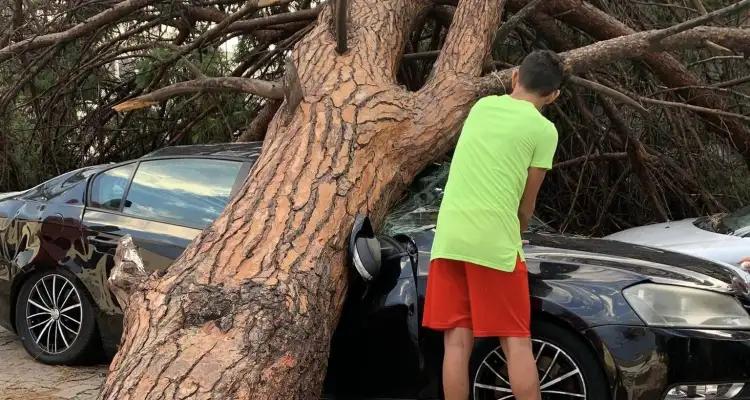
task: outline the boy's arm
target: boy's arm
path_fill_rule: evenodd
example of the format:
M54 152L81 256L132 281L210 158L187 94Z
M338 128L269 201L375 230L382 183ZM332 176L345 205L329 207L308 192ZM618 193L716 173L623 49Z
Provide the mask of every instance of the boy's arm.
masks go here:
M528 170L528 175L524 191L520 203L518 213L521 230L522 233L527 230L530 220L534 213L537 196L546 174L547 169L531 167Z

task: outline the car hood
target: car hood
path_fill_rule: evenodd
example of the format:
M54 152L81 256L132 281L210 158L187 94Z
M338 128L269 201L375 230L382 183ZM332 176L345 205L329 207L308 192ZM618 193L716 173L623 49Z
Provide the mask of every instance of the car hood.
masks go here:
M2 200L10 198L18 195L24 193L23 191L18 191L16 192L0 193L0 200Z
M694 225L696 218L649 225L627 229L605 237L605 239L615 240L632 243L645 244L656 247L673 247L688 246L706 243L708 241L721 241L730 242L742 239L736 236L719 234L701 229Z
M611 240L557 235L538 234L527 236L533 246L526 251L529 258L544 258L573 259L577 262L593 264L622 269L640 274L652 281L698 287L726 292L730 291L745 296L750 295L750 274L736 266L663 249Z
M607 239L661 248L689 254L700 257L732 264L736 264L742 257L747 255L747 249L750 244L750 239L737 236L716 233L701 229L694 225L695 218L650 225L625 230L605 237Z
M648 280L655 282L694 287L728 293L733 293L750 299L750 274L738 267L667 250L610 240L589 238L555 234L527 234L523 236L531 243L523 248L528 260L537 260L543 262L560 262L592 265L621 270ZM420 251L419 258L420 270L427 270L420 264L429 263L429 251L435 231L430 230L422 232L410 234L415 240Z

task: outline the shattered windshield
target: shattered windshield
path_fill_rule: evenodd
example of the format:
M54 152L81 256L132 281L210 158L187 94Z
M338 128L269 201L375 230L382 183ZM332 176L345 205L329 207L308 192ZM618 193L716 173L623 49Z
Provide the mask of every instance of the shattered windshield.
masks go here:
M383 231L388 235L403 234L422 231L433 228L437 221L438 212L449 171L449 163L432 164L416 177L407 192L404 200L392 209L386 218Z
M437 222L438 212L447 180L450 166L449 162L432 164L416 177L407 192L403 201L393 208L385 220L383 232L388 235L405 234L422 231L434 228ZM530 222L529 232L555 232L549 226L534 216Z
M717 233L743 237L750 237L750 206L746 206L731 213L721 213L697 219L693 224L701 229Z

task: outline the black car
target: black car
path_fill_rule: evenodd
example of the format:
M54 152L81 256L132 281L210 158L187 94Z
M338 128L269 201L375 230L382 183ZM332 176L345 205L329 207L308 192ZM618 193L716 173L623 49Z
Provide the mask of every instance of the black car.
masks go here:
M750 399L750 299L747 274L736 268L666 251L628 244L551 234L537 224L526 249L532 300L534 352L539 367L544 399ZM166 148L131 162L86 168L60 176L29 191L0 196L0 324L16 332L31 355L46 363L73 363L94 355L100 346L109 354L115 351L121 332L121 312L106 284L118 238L131 234L149 270L164 268L183 251L187 244L219 214L258 156L259 143ZM334 335L325 389L327 398L439 399L442 335L421 328L420 323L435 217L447 171L445 165L432 167L416 180L408 197L390 215L378 240L382 253L378 274L365 281L352 269L353 280L339 327ZM477 340L471 366L474 399L512 399L503 355L496 340Z

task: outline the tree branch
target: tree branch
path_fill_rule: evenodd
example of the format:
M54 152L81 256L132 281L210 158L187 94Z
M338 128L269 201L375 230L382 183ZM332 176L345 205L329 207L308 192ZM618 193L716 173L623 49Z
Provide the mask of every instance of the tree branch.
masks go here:
M263 28L285 23L312 20L316 18L321 11L322 7L318 7L309 9L286 13L273 15L266 17L252 19L233 22L226 28L226 32L236 32L234 31L251 32Z
M434 68L434 77L441 77L446 74L463 74L471 76L480 76L483 65L492 43L491 37L499 24L505 0L461 0L456 10L455 15L444 45Z
M717 83L711 86L722 88L734 86L750 82L750 75L749 75L742 77Z
M239 142L262 141L264 138L266 132L271 121L279 109L282 103L280 100L269 100L260 110L252 121L247 129L241 134L237 140Z
M595 161L620 160L628 159L628 152L610 152L612 153L595 154L589 155L585 155L574 158L556 163L553 166L554 169L567 167L579 164L586 162Z
M585 87L592 90L609 97L619 102L630 105L644 115L648 115L650 112L637 101L625 94L612 88L593 81L576 76L571 76L567 79L572 83L582 87Z
M348 50L347 37L347 27L348 5L348 0L336 0L335 7L335 30L337 45L336 49L337 53L342 54Z
M688 30L704 24L706 22L722 17L738 13L746 8L750 7L750 0L743 0L734 4L701 16L661 30L650 39L653 41L658 41L665 38Z
M498 45L504 41L507 36L511 33L516 26L535 11L537 7L543 0L531 0L502 25L496 32L493 47Z
M74 26L62 32L50 33L34 37L17 42L0 49L0 62L6 60L16 54L22 52L41 48L79 38L113 22L117 21L138 10L156 2L158 0L126 0L116 4L105 11L101 12Z
M661 100L644 97L640 97L641 101L648 103L666 106L681 108L697 112L717 115L727 117L735 118L747 121L750 121L750 116L730 112L722 110L707 108L684 103Z
M272 99L282 99L285 95L281 84L273 82L247 78L227 77L220 78L209 78L187 81L174 84L157 90L148 94L134 98L114 106L113 109L119 112L129 111L148 107L159 103L173 97L181 95L205 91L236 91L255 95Z
M573 73L581 73L598 66L629 58L639 58L650 52L666 50L675 50L703 45L704 40L708 39L732 48L736 48L746 51L750 50L750 29L710 27L697 27L664 39L657 44L651 40L660 30L641 32L602 41L560 54L565 60L567 70L568 69ZM506 69L480 79L480 94L487 94L502 91L509 86L512 69Z

